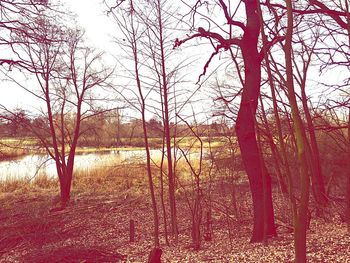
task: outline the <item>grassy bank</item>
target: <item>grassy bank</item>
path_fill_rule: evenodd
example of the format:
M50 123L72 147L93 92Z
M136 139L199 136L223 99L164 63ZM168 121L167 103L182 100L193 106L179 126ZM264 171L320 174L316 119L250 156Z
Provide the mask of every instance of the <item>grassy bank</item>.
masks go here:
M111 157L98 164L97 166L88 166L84 169L74 172L72 187L73 194L77 193L88 192L110 193L131 190L136 191L147 190L147 184L148 186L146 165L142 163L123 163L112 157ZM51 177L43 173L38 173L34 178L8 178L3 181L0 181L0 192L4 193L13 192L25 192L29 191L56 190L58 193L58 181L57 177ZM182 160L177 163L177 175L185 181L191 180L191 170L183 158ZM160 168L160 160L154 160L152 167L152 171L155 184L159 184ZM199 162L197 160L192 162L193 168L198 169L199 167ZM206 167L203 168L203 176L206 177L205 175ZM166 167L166 161L163 166Z
M0 139L0 161L16 159L22 157L26 155L33 154L41 152L44 152L39 150L38 142L35 138L31 138L28 137L24 138L4 138Z
M0 161L15 159L30 154L46 154L45 149L41 147L38 140L34 138L4 138L0 140ZM137 150L144 149L144 142L143 138L122 138L120 145L102 145L86 144L82 143L76 150L76 154L91 153L101 153L116 150ZM200 142L194 137L187 136L189 137L177 138L177 147L199 149L200 147ZM213 148L224 146L228 141L226 137L212 137L209 142L209 138L203 136L202 140L204 148L214 147ZM149 138L149 144L151 148L158 149L162 147L162 138ZM66 145L66 149L68 149L69 145Z

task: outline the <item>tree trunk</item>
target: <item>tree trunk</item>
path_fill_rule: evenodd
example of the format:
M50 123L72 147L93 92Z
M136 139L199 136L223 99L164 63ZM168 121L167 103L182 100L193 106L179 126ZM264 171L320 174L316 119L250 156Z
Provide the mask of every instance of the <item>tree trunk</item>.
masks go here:
M295 257L295 262L300 263L306 262L306 233L308 222L308 212L309 190L309 169L306 156L306 150L307 144L306 133L302 121L298 107L294 88L293 77L292 50L293 21L292 2L291 0L286 0L287 12L287 28L286 39L284 48L286 65L286 70L287 80L286 84L288 92L288 97L291 108L293 122L297 146L297 150L300 173L300 203L298 208L293 210L294 218L294 235Z
M166 147L166 151L168 171L168 181L169 195L169 199L171 226L171 231L174 236L176 241L178 240L178 234L177 219L176 210L175 187L175 175L173 171L172 159L171 138L169 121L168 90L168 83L166 71L166 61L164 52L163 25L162 16L161 1L159 0L157 2L158 21L159 37L159 46L161 54L161 72L163 91L163 116L165 137Z
M293 187L292 182L292 178L287 156L284 139L283 137L281 121L279 116L278 109L274 80L271 70L270 66L268 44L268 40L264 30L264 22L261 7L262 6L258 5L258 14L260 19L261 33L262 40L263 44L263 48L262 50L264 55L264 59L266 63L266 67L268 79L270 86L271 93L275 120L279 142L281 148L282 162L285 167L286 176L288 187L286 186L281 175L281 179L282 183L281 186L282 192L288 192L291 202L293 208L294 203L292 191ZM267 127L269 127L263 105L261 100L263 115ZM272 139L271 144L271 151L275 147L276 156L278 156L278 150ZM278 169L281 170L280 166Z
M302 102L309 134L310 142L310 150L311 154L310 155L312 171L311 175L312 184L312 188L314 195L315 200L318 206L325 206L328 202L324 184L324 180L321 166L319 150L317 144L315 131L310 112L307 103L307 97L305 91L305 84L303 84L301 93L302 97Z
M274 142L271 130L270 129L269 125L265 111L263 104L263 102L261 96L260 97L261 111L263 120L265 124L266 136L268 137L268 141L271 151L272 156L274 161L274 165L276 166L275 170L276 170L277 177L281 192L285 195L288 193L287 186L284 179L282 175L281 163L279 153L276 145Z
M154 226L154 246L158 248L160 243L159 240L159 221L157 205L154 187L151 163L150 149L149 148L147 127L146 122L146 104L142 89L139 71L138 48L138 41L134 26L133 16L131 16L131 26L132 30L131 35L131 42L134 62L134 66L136 81L137 88L139 93L141 110L142 123L144 143L145 143L146 156L147 170L147 174L150 194L152 205Z
M350 232L350 163L348 163L347 183L346 192L347 202L346 215L347 229L349 234ZM350 109L349 107L348 122L348 157L350 157Z
M165 133L163 130L162 147L162 152L160 164L160 194L161 204L163 215L164 234L165 238L166 245L168 245L169 247L168 231L167 216L165 203L164 198L164 179L163 175L164 171L163 169L164 165L165 151Z
M347 225L348 233L350 233L350 162L348 165L347 188ZM350 11L349 4L346 0L345 3L345 5L347 13L347 24L348 42L348 46L350 50ZM348 122L348 155L350 158L350 109L349 107Z
M257 13L257 2L254 0L245 1L247 20L246 30L242 40L241 50L244 61L245 81L239 110L236 122L236 133L240 148L242 158L248 177L253 201L254 221L253 231L252 235L251 242L262 242L265 236L272 236L276 235L271 190L271 182L267 175L267 179L263 181L264 171L264 163L259 151L256 137L255 116L260 92L261 70L261 62L259 57L259 53L257 48L260 29L259 17ZM266 187L265 192L267 196L264 199L264 191L263 187ZM264 227L266 232L264 234Z
M69 176L65 173L63 173L62 179L61 177L59 181L60 185L60 192L61 206L63 207L67 206L67 205L70 200L71 184L72 180L72 176L73 175Z

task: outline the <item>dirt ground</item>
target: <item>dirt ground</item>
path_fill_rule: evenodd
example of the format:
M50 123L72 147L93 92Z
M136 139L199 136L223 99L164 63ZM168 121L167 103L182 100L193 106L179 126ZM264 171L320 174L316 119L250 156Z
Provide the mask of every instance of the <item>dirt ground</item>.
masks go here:
M73 195L71 204L63 211L50 212L55 194L52 190L34 193L23 193L1 194L0 199L0 262L31 262L35 263L48 262L146 262L152 246L152 213L147 195L107 194L86 193ZM214 203L212 220L213 236L212 241L203 241L201 249L197 252L191 247L190 229L191 225L189 211L185 201L178 204L180 236L177 245L171 240L171 246L165 246L163 238L161 246L163 250L162 262L291 262L293 258L293 236L289 229L278 222L278 237L271 240L266 244L250 244L249 239L251 231L251 217L249 207L245 209L241 206L239 220L229 213L223 212L223 202L217 199ZM346 230L346 226L335 215L332 219L313 219L308 234L308 262L350 262L350 238ZM129 242L129 219L135 220L136 230L136 242ZM277 206L276 210L283 208Z

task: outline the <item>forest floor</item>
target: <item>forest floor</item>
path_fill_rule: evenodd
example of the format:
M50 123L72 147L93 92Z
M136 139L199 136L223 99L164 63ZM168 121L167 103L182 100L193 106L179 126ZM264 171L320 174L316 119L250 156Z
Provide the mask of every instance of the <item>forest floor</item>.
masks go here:
M43 190L33 193L17 192L0 195L0 262L146 262L153 243L152 234L152 212L147 193L140 192L136 194L130 191L109 193L97 192L74 193L70 205L63 211L50 212L56 192L49 190ZM227 208L230 201L221 199L222 194L213 197L212 218L213 237L211 241L202 241L200 250L196 251L191 244L191 227L190 212L185 198L178 200L178 215L180 236L177 244L170 239L171 245L166 246L161 238L162 262L293 262L293 236L289 227L278 218L286 214L286 204L281 200L275 204L277 217L278 231L278 237L269 240L267 244L249 244L252 223L248 190L245 190L238 194L240 199L238 208L239 216L235 216ZM327 218L316 218L312 219L308 233L307 257L309 262L350 262L350 240L345 224L341 222L339 217L335 213ZM136 232L136 242L129 242L129 219L135 220ZM161 237L165 235L161 225ZM202 233L206 231L204 226Z

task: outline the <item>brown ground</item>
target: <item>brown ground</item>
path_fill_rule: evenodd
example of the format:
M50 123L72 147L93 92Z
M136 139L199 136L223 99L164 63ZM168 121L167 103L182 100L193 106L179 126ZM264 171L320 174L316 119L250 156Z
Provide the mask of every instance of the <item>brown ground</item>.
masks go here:
M74 194L71 205L63 211L49 212L55 192L43 191L35 194L22 193L2 194L0 198L0 262L146 262L148 254L152 247L152 215L147 195L141 193L137 196L129 194L106 194L96 193ZM266 245L249 243L251 221L249 203L240 201L240 221L229 211L229 217L225 211L225 201L217 198L213 210L213 228L214 232L212 241L203 241L201 250L195 252L191 246L190 229L190 218L185 199L178 203L180 234L178 245L173 244L169 247L165 246L162 239L162 262L291 262L293 258L293 237L286 227L278 227L279 236L271 241ZM311 228L308 233L308 254L309 262L350 262L350 239L345 225L335 216L327 219L314 219L311 223ZM129 243L129 219L134 219L136 223L136 242ZM276 204L276 213L282 215L286 209L281 205ZM240 194L241 199L246 195Z

